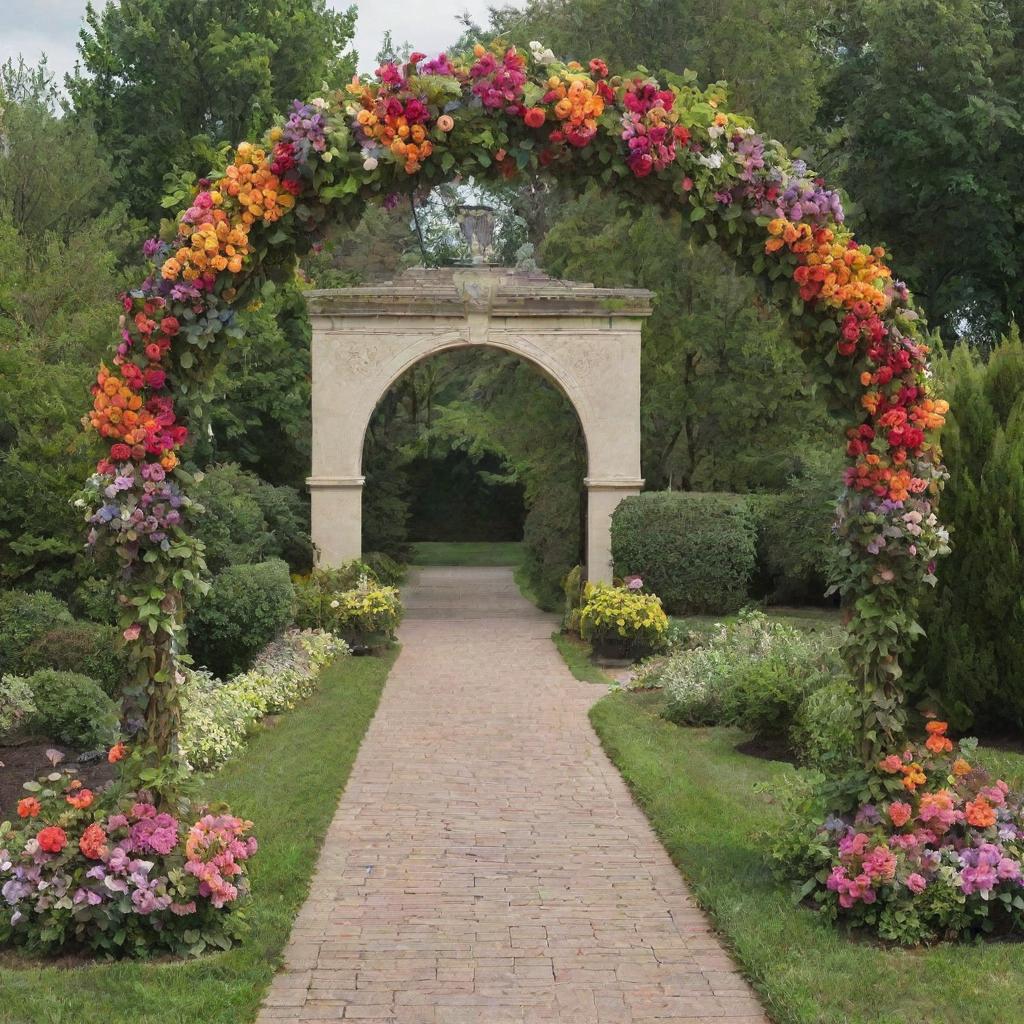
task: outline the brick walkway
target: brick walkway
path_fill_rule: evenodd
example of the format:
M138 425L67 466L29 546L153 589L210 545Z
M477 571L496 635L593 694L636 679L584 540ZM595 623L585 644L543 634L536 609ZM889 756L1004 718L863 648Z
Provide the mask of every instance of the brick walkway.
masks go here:
M591 730L586 711L603 690L572 679L549 638L554 622L521 599L507 569L424 569L406 593L409 615L401 630L402 648L328 834L307 903L295 923L283 969L268 994L258 1022L359 1020L403 1024L503 1024L509 1022L766 1024L760 1005L718 941Z

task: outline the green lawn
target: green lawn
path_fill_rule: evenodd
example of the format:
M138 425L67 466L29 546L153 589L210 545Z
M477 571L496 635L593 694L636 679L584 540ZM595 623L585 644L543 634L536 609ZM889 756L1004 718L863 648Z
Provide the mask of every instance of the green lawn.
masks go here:
M418 542L413 544L412 565L427 566L518 566L523 559L522 542Z
M574 635L556 632L551 635L553 641L560 652L567 666L575 678L584 682L610 685L613 681L610 676L591 660L591 645Z
M325 671L318 693L253 737L245 752L206 782L210 797L227 800L235 812L254 821L261 849L251 864L254 896L248 911L253 931L241 948L186 963L122 963L74 968L23 968L12 952L0 960L0 1023L9 1024L247 1024L254 1020L296 913L306 895L316 856L395 656L393 652L382 658L343 658Z
M842 629L840 613L837 609L808 606L773 606L762 609L769 619L781 622L809 632L835 632L838 638ZM714 616L710 615L672 616L672 621L682 627L699 634L711 634L718 623L725 623L735 620L735 615Z
M607 752L620 769L668 851L764 999L775 1024L1003 1024L1020 1018L1024 997L1024 944L943 945L921 950L889 949L846 937L812 910L797 906L768 872L764 852L755 835L778 813L769 796L754 788L781 775L789 766L741 755L733 748L743 735L732 728L683 729L658 717L661 695L614 693L595 704L590 716ZM1024 756L986 751L985 760L997 763L1008 776L1024 776Z

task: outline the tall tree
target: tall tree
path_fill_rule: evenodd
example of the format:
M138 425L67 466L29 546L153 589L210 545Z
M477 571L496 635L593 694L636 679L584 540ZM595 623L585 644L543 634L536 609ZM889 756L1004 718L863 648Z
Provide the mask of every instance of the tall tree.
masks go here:
M0 64L0 211L16 231L27 238L40 238L49 231L65 241L110 206L115 184L109 163L88 123L75 118L60 118L59 93L45 59L33 67L20 59Z
M345 52L354 31L355 7L337 12L320 0L119 0L99 9L88 3L78 45L80 63L65 82L77 115L91 118L105 150L116 157L120 186L133 214L152 222L158 216L164 175L174 167L205 174L210 143L235 142L260 132L294 99L304 99L325 82L336 86L353 71L354 56Z
M680 220L618 206L614 198L592 191L569 204L542 244L541 261L554 274L588 280L600 285L646 287L655 292L655 311L644 326L642 356L642 465L648 487L717 490L781 489L800 464L800 453L808 447L825 447L834 442L835 430L778 313L757 299L753 285L736 273L719 251L692 245Z
M856 201L854 216L866 235L885 240L892 246L895 266L911 286L930 318L950 338L968 333L992 339L1024 310L1024 186L1020 172L1024 149L1024 6L1015 0L858 0L826 7L821 36L825 43L827 71L819 117L831 172L843 182Z

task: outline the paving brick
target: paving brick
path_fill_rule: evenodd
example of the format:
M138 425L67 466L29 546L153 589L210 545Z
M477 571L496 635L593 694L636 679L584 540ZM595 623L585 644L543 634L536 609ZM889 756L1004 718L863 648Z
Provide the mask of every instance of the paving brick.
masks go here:
M597 741L586 714L602 690L571 677L549 638L555 622L522 600L507 569L420 569L405 594L409 613L401 631L402 648L324 843L308 900L294 925L284 964L268 993L258 1024L306 1024L350 1020L396 1024L689 1024L768 1024L754 994L735 967Z

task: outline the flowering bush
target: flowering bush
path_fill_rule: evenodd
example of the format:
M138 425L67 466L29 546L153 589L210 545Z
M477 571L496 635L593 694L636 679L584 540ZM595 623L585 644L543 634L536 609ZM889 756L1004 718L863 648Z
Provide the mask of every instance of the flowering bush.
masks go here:
M258 850L248 821L184 803L172 810L158 806L145 790L92 793L66 770L57 770L61 753L52 751L54 771L25 787L29 794L18 803L19 822L0 823L0 894L4 903L0 921L0 939L43 953L79 948L114 957L146 955L158 951L194 956L209 948L228 949L240 935L244 920L237 910L248 894L247 862ZM108 755L113 761L123 757L124 747L116 746Z
M383 640L393 640L403 613L399 592L396 587L382 586L364 574L354 589L339 593L330 599L328 606L332 628L351 643L371 646Z
M718 625L713 633L696 641L698 646L679 650L646 673L646 685L662 685L667 699L665 717L686 725L734 724L756 733L785 732L804 697L828 682L835 669L827 641L770 619L760 611L744 611L732 622Z
M182 722L180 739L181 753L189 765L196 770L211 770L238 752L244 745L254 723L265 715L289 710L314 691L321 669L336 657L348 653L346 644L331 633L312 630L291 630L265 648L249 670L224 682L202 669L182 668Z
M27 680L23 677L12 675L0 676L0 739L18 729L31 720L36 711L32 690Z
M976 740L962 740L956 745L947 735L946 722L930 721L926 740L884 757L869 770L840 784L805 786L802 803L788 806L789 816L775 838L774 852L781 869L804 882L801 893L810 897L830 916L875 931L881 938L907 944L979 933L1019 932L1024 926L1024 803L1002 780L993 780L974 763ZM843 791L849 799L845 814L826 813Z
M584 589L579 619L581 637L592 642L599 651L636 657L663 648L668 621L658 597L630 585L616 586L603 583L588 583Z

